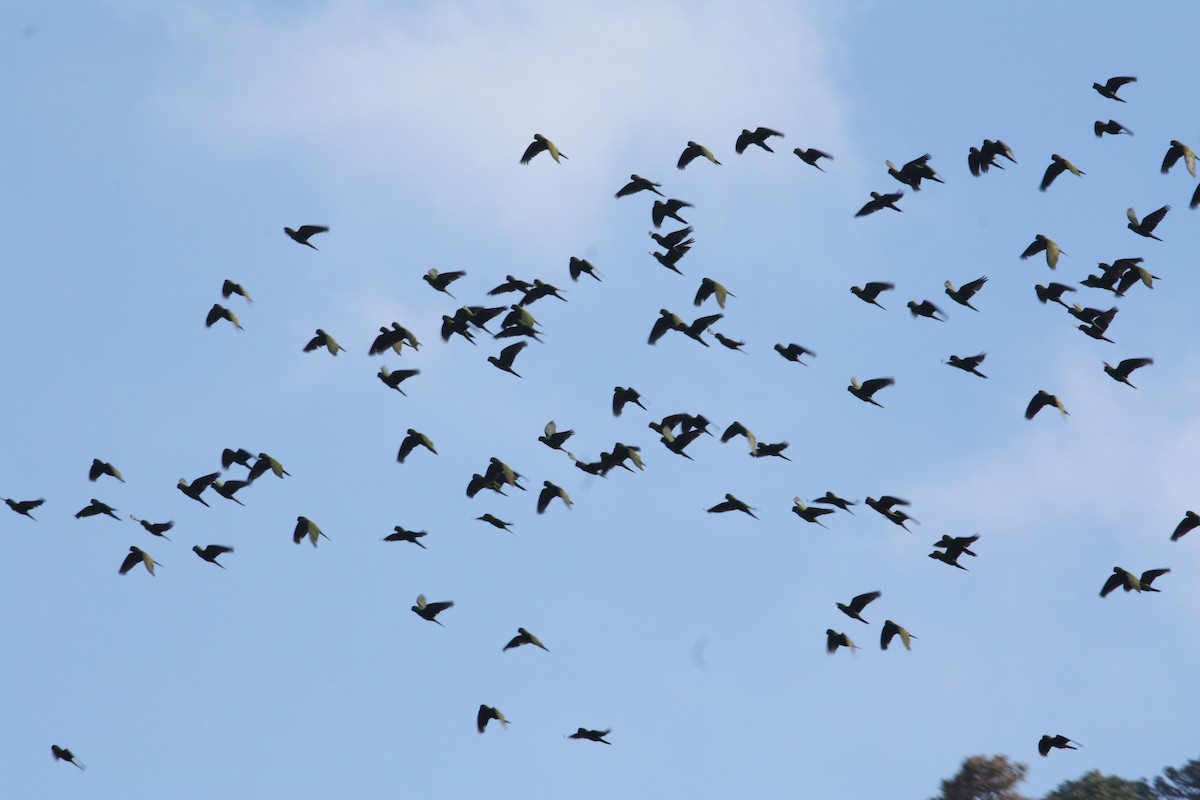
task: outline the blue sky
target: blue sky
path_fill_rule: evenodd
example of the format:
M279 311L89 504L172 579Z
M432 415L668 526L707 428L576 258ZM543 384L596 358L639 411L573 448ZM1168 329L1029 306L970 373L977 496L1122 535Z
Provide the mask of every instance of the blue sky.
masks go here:
M163 3L12 3L3 28L5 279L0 497L47 499L32 522L2 509L5 667L0 795L16 797L656 797L929 797L970 753L1002 753L1031 764L1027 793L1038 795L1093 768L1135 779L1195 757L1193 699L1200 543L1168 536L1197 498L1195 454L1200 435L1193 177L1158 167L1172 138L1200 147L1187 99L1196 8L1099 3L1087 17L1064 5L1021 3L984 14L973 6L771 2L725 3ZM440 316L479 302L508 274L551 281L568 297L532 305L546 335L516 359L520 380L487 364L502 342L439 341ZM1138 255L1160 280L1120 298L1082 287L1069 300L1120 311L1104 343L1084 337L1062 308L1037 303L1034 283L1079 283L1099 262ZM651 197L612 198L633 172L661 182L665 195L687 200L697 243L673 275L648 256ZM683 410L790 444L791 462L748 458L742 442L695 441L690 462L665 450L646 423ZM288 468L204 509L173 486L217 469L223 447L269 452ZM715 330L747 342L744 355L670 333L652 348L645 341L661 307L688 319L720 309L690 303L706 275L734 292ZM547 420L577 431L567 449L591 459L619 440L642 448L646 471L592 479L536 440ZM808 526L788 510L829 490L854 500L890 493L912 501L910 535L863 506ZM943 180L864 220L852 217L872 192L903 189L885 170L928 152ZM529 491L465 498L464 486L495 455L525 475ZM1156 594L1096 596L1112 566L1171 569ZM1020 163L973 179L965 155L987 137L1008 142ZM925 558L941 534L982 536L965 573ZM202 324L226 277L242 283L255 301L229 300L245 330ZM366 355L379 325L408 326L423 345L398 357ZM1127 231L1125 211L1170 205L1156 243ZM738 132L762 125L785 132L774 152L733 152ZM874 409L844 391L851 378L896 377ZM1041 232L1064 248L1057 270L1017 256ZM1128 389L1104 375L1101 361L1153 356ZM552 138L569 159L517 162L535 131ZM408 611L418 593L455 602L436 627ZM116 573L131 544L162 562L157 575ZM885 618L918 636L911 652L876 646ZM1039 388L1058 394L1070 415L1021 416ZM330 537L315 548L290 542L297 514L314 519ZM543 479L565 487L575 506L534 513ZM761 519L704 513L729 491L756 508ZM394 460L408 427L427 433L439 450ZM422 370L399 396L375 377L382 365ZM850 285L894 281L880 311L852 297ZM420 280L429 268L467 271L446 298ZM723 163L673 166L688 139L707 145ZM1053 152L1085 171L1036 190ZM871 589L884 593L855 623L833 606ZM300 350L319 326L348 349L337 357ZM648 408L609 413L615 385L637 387ZM1078 738L1086 749L1037 757L1042 733ZM941 290L989 275L970 312ZM947 323L911 319L904 303L928 298L948 312ZM940 363L986 350L986 382ZM396 525L426 531L427 550L380 541ZM1137 75L1117 104L1089 88L1113 75ZM188 551L212 542L236 547L219 571ZM817 352L807 368L780 359L772 344L796 342ZM498 706L512 726L475 733L479 704ZM117 507L121 520L72 518L93 496ZM578 727L612 728L612 747L563 739ZM308 250L280 233L302 224L330 225ZM825 654L828 627L848 632L863 650ZM569 257L591 259L604 281L569 281ZM799 145L833 153L822 175L789 152ZM551 649L500 651L522 625ZM127 520L128 514L176 524L164 543ZM95 457L115 463L127 482L86 480ZM1091 123L1112 117L1136 134L1095 139ZM87 772L52 763L49 744L71 747ZM514 523L512 537L474 519L487 511Z

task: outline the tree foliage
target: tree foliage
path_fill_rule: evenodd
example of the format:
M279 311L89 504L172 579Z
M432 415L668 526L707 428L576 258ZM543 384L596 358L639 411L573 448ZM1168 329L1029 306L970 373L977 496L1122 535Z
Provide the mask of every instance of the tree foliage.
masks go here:
M1193 759L1179 769L1168 767L1164 769L1163 775L1155 778L1153 785L1154 793L1157 797L1166 800L1200 800L1200 759Z
M941 781L941 793L931 800L1028 800L1014 788L1024 780L1028 769L1025 764L1009 761L1007 757L1000 755L987 756L977 755L966 758L958 773L953 778Z
M1077 780L1064 782L1042 799L1045 800L1153 800L1154 796L1145 781L1130 781L1113 775L1105 776L1098 770L1092 770Z

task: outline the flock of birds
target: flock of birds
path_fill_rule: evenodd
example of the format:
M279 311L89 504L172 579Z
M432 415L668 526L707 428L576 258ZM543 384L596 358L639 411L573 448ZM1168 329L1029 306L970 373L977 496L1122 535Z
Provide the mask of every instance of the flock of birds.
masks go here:
M530 308L544 297L567 301L553 283L509 276L487 296L517 295L517 302L504 305L464 305L443 317L439 336L447 343L456 336L474 345L480 337L513 341L486 359L491 365L520 379L515 362L531 341L542 342L543 330ZM238 494L269 473L281 479L290 475L279 460L264 452L225 448L220 457L221 470L177 482L181 494L208 507L210 492L240 505ZM681 215L692 204L663 195L661 184L635 174L616 193L617 199L645 193L657 196L651 209L651 237L662 250L650 253L665 268L682 275L679 265L694 245L693 228ZM698 308L713 299L721 311L687 320L664 308L651 325L647 341L652 346L670 333L679 333L708 348L708 333L723 347L738 351L746 344L713 330L734 292L706 276L692 298ZM575 431L561 429L551 420L538 441L565 456L586 474L605 477L614 470L641 471L645 463L639 446L617 442L594 461L583 460L565 448ZM1079 323L1076 327L1089 337L1105 342L1118 308L1093 308L1065 302L1064 296L1076 287L1051 281L1034 289L1039 302L1059 304ZM665 449L690 461L689 447L703 435L716 436L705 416L681 411L648 423ZM1155 278L1138 257L1104 263L1080 285L1122 296L1140 283L1151 289ZM466 482L468 498L485 491L506 495L506 489L525 491L524 476L495 456ZM1017 162L1013 150L1001 140L987 140L967 153L968 170L976 177ZM912 192L922 191L922 182L944 183L926 153L900 166L887 160L887 174ZM1171 570L1162 567L1136 573L1116 566L1099 591L1102 598L1119 588L1127 592L1159 592L1152 582ZM829 491L809 503L795 496L791 510L804 522L826 527L821 519L859 504ZM422 346L416 335L397 321L381 327L368 353L399 355ZM722 430L721 443L743 436L752 457L789 459L787 441L765 442L736 420ZM962 556L974 557L979 534L940 537L928 557L960 570ZM885 494L862 503L907 532L910 502ZM890 376L860 381L852 377L846 390L861 402L882 407L875 396L895 382ZM772 154L771 141L785 134L760 126L739 134L734 147L739 156L753 146ZM1162 241L1154 233L1172 208L1166 205L1140 218L1130 207L1128 229L1142 237ZM946 280L945 293L955 303L978 312L971 300L988 285L986 275L956 287ZM897 212L905 190L876 192L854 215L863 218L887 208ZM1132 388L1131 373L1154 363L1150 357L1138 357L1103 366L1107 376ZM1060 154L1052 154L1039 187L1044 192L1065 172L1081 178L1086 174ZM396 456L401 464L419 449L438 454L430 436L409 427ZM430 601L421 593L410 610L422 619L442 626L439 616L454 606L453 600ZM536 501L536 512L543 515L557 499L569 510L573 502L563 487L545 479ZM543 152L560 165L567 156L549 139L537 133L519 161L526 165ZM1063 252L1056 242L1039 233L1020 258L1042 255L1052 270ZM1175 139L1163 158L1161 171L1167 174L1180 159L1194 178L1195 152ZM882 594L872 590L834 605L849 618L868 625L861 613ZM141 565L152 576L159 562L135 544L118 566L122 576ZM619 418L630 405L646 410L636 388L616 386L612 395L612 413ZM404 395L403 383L421 374L419 369L389 369L385 364L377 374L383 385ZM453 298L450 289L466 272L429 270L423 279L435 291ZM713 151L690 140L675 164L680 171L699 159L721 166ZM863 302L884 309L879 297L896 285L875 280L849 290ZM755 508L728 492L706 511L712 514L739 512L757 519ZM885 651L897 636L907 650L917 637L889 618L880 631L880 646ZM1043 408L1054 407L1067 416L1062 399L1042 389L1027 404L1025 419L1033 419ZM325 535L315 521L298 515L293 533L294 544L308 539L314 548ZM951 356L943 363L981 378L985 353ZM318 328L302 350L309 352L324 348L335 357L344 349L328 331ZM304 225L283 230L297 244L317 250L311 239L330 230L322 225ZM816 354L799 344L780 342L773 347L784 360L803 365ZM944 321L947 315L928 298L906 303L912 317ZM221 543L192 546L196 556L224 570L219 558L235 551ZM570 280L603 279L590 261L572 256L568 266ZM204 321L209 328L223 320L241 330L239 319L229 307L215 302ZM826 629L826 651L860 649L846 631ZM1125 102L1117 93L1136 78L1116 77L1092 87L1106 99ZM521 626L502 651L528 646L550 651L536 635ZM424 549L426 532L396 526L385 542L408 542ZM74 517L108 516L120 520L117 509L94 497ZM89 480L124 479L116 466L96 458L88 471ZM1074 749L1079 743L1062 735L1046 735L1037 742L1043 757L1053 749ZM833 156L816 148L792 150L803 163L820 170ZM477 730L482 734L491 720L509 724L501 710L481 703L476 716ZM173 521L152 522L130 515L149 535L168 542ZM45 500L3 499L11 510L30 519ZM1200 526L1200 515L1189 509L1171 535L1172 542ZM611 730L580 727L568 737L607 744ZM1095 136L1132 133L1112 119L1094 122ZM236 295L252 303L249 293L237 282L225 280L220 291L225 302ZM512 523L486 512L475 519L510 533ZM51 747L54 758L84 768L71 751L56 744ZM239 480L221 476L236 465L247 471ZM657 232L669 218L683 226L668 233ZM1200 206L1198 185L1189 206Z

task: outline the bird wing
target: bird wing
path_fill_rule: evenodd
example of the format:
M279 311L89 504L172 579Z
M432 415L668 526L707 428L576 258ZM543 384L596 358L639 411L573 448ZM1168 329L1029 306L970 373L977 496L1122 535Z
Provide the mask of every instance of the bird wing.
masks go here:
M499 360L503 365L511 367L518 353L528 345L528 341L521 341L503 348Z
M1139 579L1139 581L1143 587L1150 586L1156 578L1171 571L1168 567L1167 568L1159 569L1148 570L1142 573Z
M1031 419L1044 407L1051 404L1050 395L1040 390L1030 401L1025 412L1025 417L1027 420Z
M1148 232L1153 230L1162 220L1171 209L1171 205L1166 205L1146 216L1142 221L1142 227Z
M1100 591L1100 596L1103 598L1119 587L1124 584L1124 574L1120 572L1113 572L1106 581Z
M328 232L329 228L326 226L314 225L302 225L296 232L296 236L303 239L306 239L318 233Z
M214 472L197 478L190 483L190 488L198 494L202 493L206 489L214 483L220 476L220 472Z
M1041 183L1039 187L1041 191L1046 191L1056 178L1066 170L1066 166L1062 163L1054 160L1047 168L1045 172Z
M1153 359L1149 358L1134 358L1121 361L1117 367L1117 371L1126 376L1135 370L1145 366L1153 364Z
M140 552L130 552L124 559L120 568L119 569L119 574L124 575L143 560Z
M535 140L528 146L520 160L520 164L528 164L532 158L547 148L545 144L539 140Z
M862 382L861 387L863 392L869 396L881 389L894 384L894 378L879 378L872 379Z
M1189 512L1179 523L1171 536L1171 541L1176 541L1184 535L1200 526L1200 516L1195 515L1194 512Z
M969 282L960 287L959 291L966 299L970 299L973 295L979 291L988 280L987 276L983 276L975 280Z
M854 597L849 604L851 610L857 613L864 609L870 603L882 595L880 591L875 591L864 593Z
M700 335L714 323L723 318L723 313L718 313L713 315L703 316L696 319L687 327L687 332L692 335Z

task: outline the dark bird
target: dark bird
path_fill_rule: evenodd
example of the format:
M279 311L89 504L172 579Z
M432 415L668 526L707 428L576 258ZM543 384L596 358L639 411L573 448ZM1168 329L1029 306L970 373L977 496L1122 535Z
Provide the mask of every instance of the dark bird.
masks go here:
M1200 516L1194 511L1188 510L1185 514L1184 518L1178 524L1171 536L1171 541L1176 541L1189 532L1200 526Z
M52 756L56 761L61 760L73 764L82 770L86 768L77 761L71 750L61 747L54 743L51 748Z
M1051 159L1051 163L1046 170L1039 188L1044 193L1057 177L1067 170L1077 176L1082 176L1086 174L1080 170L1068 160L1057 154L1052 154Z
M603 730L597 730L587 729L580 727L576 732L568 737L574 739L584 739L596 742L599 742L611 745L612 743L603 738L611 733L611 729Z
M735 340L719 332L715 332L714 335L718 342L726 348L744 353L745 351L741 349L745 345L745 341Z
M1189 204L1189 209L1195 209L1200 206L1200 184L1198 184L1191 197Z
M487 292L488 296L494 296L511 292L515 292L524 294L532 288L532 284L517 278L511 275L506 275L506 281Z
M681 249L685 252L690 249L695 240L690 237L693 232L693 227L689 225L683 228L672 231L666 234L660 234L653 231L648 232L649 236L661 247L668 251Z
M1054 395L1044 390L1039 390L1030 401L1025 412L1025 419L1030 420L1043 408L1049 406L1055 407L1059 409L1064 418L1069 415L1058 398Z
M119 574L124 575L140 563L145 566L148 572L153 576L155 566L161 566L149 554L134 546L129 547L129 554L125 557L119 570Z
M756 458L775 457L781 458L790 462L793 460L782 453L790 445L785 441L776 443L770 443L758 442L751 456Z
M903 197L903 192L881 194L880 192L871 191L872 200L863 205L855 215L855 217L863 217L874 213L885 208L889 208L898 212L903 211L894 204Z
M520 164L528 164L532 158L544 151L548 151L556 163L561 163L560 158L566 159L568 157L560 151L554 143L539 133L534 133L534 140L526 149L520 160Z
M1017 163L1013 152L1010 147L1000 140L996 140L984 139L980 154L986 159L993 159L997 156L1002 156L1013 163Z
M1123 77L1119 76L1108 79L1105 84L1093 83L1093 88L1103 97L1121 102L1127 102L1116 95L1120 88L1129 83L1136 82L1137 77Z
M213 490L227 499L244 506L242 502L235 497L236 492L249 485L250 481L241 481L235 480L223 482L219 480L215 480L212 485Z
M699 306L710 297L715 296L719 307L724 309L728 297L736 296L730 292L721 284L708 277L702 279L701 284L694 298L694 305Z
M881 591L874 591L855 596L848 605L840 602L836 603L837 608L850 617L866 624L870 624L865 619L861 618L860 613L868 604L881 596Z
M681 170L698 157L702 156L717 165L721 164L709 150L703 146L693 141L689 140L686 147L679 158L677 164L677 168Z
M885 620L881 634L881 649L887 650L891 641L895 636L899 635L903 644L907 650L911 650L910 640L918 638L909 633L906 629L890 620Z
M684 208L688 208L693 207L691 203L676 199L668 199L665 201L655 200L652 209L652 220L654 228L660 228L665 218L670 218L688 226L688 221L678 216L678 212Z
M509 526L511 526L512 522L506 522L489 513L486 513L475 519L486 522L492 526L510 533L513 533Z
M650 253L662 266L680 275L684 275L676 266L678 262L688 251L688 247L679 247L663 253L652 251Z
M1105 329L1094 324L1078 325L1078 329L1092 338L1112 343L1114 341L1104 335Z
M288 227L283 228L283 232L296 242L316 250L315 246L310 243L309 239L314 235L320 233L328 232L329 228L325 226L315 225L302 225L299 229L295 230Z
M949 360L944 363L970 373L986 379L988 376L978 371L978 367L986 359L986 353L982 353L969 357L960 357L956 355L950 355Z
M888 173L898 181L912 187L914 191L920 191L920 180L927 179L940 183L944 183L933 169L927 165L932 156L927 153L905 164L901 169L897 170L893 162L887 160Z
M235 294L243 297L248 302L253 302L247 291L239 284L229 279L224 279L221 291L222 296L227 299Z
M594 266L589 261L572 256L569 261L569 275L573 281L577 281L582 274L587 274L595 279L596 281L601 282L601 278L596 274Z
M419 540L427 535L427 531L410 531L398 525L394 526L393 533L384 537L383 541L392 542L408 542L416 545L422 549L428 549Z
M118 470L110 463L101 461L94 458L88 474L89 480L94 482L103 475L109 475L124 483L123 478Z
M1144 588L1142 581L1135 575L1119 567L1114 567L1112 573L1106 581L1100 592L1100 597L1105 597L1117 588L1123 588L1125 592L1133 591L1142 592ZM1162 571L1151 571L1156 573L1151 579L1168 570Z
M1133 388L1137 388L1130 383L1128 379L1130 374L1136 369L1153 364L1153 359L1149 358L1135 358L1123 360L1115 367L1104 361L1104 372L1117 381L1125 384Z
M821 157L833 160L833 156L815 148L810 148L806 150L796 147L793 151L802 161L824 172L818 161Z
M736 436L740 435L745 437L749 447L749 451L752 455L756 450L757 446L757 440L754 434L739 421L734 421L725 430L720 438L721 443L726 443Z
M859 649L848 636L844 633L837 632L832 629L827 629L826 633L827 637L826 648L828 653L833 654L840 647L845 647L850 649L853 654L854 650Z
M740 511L747 514L753 518L758 519L753 512L753 508L729 493L726 493L724 501L706 510L709 513L721 513L733 511Z
M30 511L40 506L45 502L44 498L40 499L19 501L13 499L5 498L4 501L12 511L37 521L31 514Z
M504 485L511 485L523 491L527 490L520 484L519 480L522 476L501 460L495 457L490 457L488 466L484 477L489 484Z
M436 619L438 614L454 605L454 601L447 601L428 603L424 594L419 594L416 600L416 605L412 606L411 610L422 618L428 621L434 622L444 627L443 623Z
M949 280L945 281L944 285L946 294L951 297L954 301L973 310L979 311L968 301L989 281L986 275L965 284L957 290Z
M856 286L851 287L850 291L856 296L865 302L880 307L882 310L884 307L877 302L878 295L884 291L894 290L895 286L893 283L885 282L870 282L861 287Z
M306 536L310 539L311 544L315 549L317 547L319 538L323 536L327 539L329 538L319 527L316 523L304 516L298 516L296 525L293 534L293 540L295 544L299 544Z
M1192 149L1178 140L1172 140L1169 148L1164 157L1161 167L1161 173L1166 174L1182 156L1184 160L1186 169L1192 177L1196 177L1196 155Z
M484 733L487 725L490 720L494 719L500 722L505 728L509 723L502 713L494 707L481 704L477 713L477 729L480 734Z
M216 565L224 569L224 566L216 560L221 554L233 552L235 548L219 545L211 545L201 548L197 545L192 548L199 557L208 562Z
M640 400L641 395L637 390L631 387L625 387L615 386L612 401L612 412L614 416L620 416L626 404L632 403L646 411L645 407Z
M1023 260L1044 251L1047 264L1051 269L1055 269L1060 255L1067 255L1054 241L1041 234L1037 234L1034 241L1024 250L1020 257Z
M969 152L968 159L969 170L973 176L978 177L983 173L987 173L992 166L1003 170L1003 166L996 161L997 156L1003 156L1013 163L1017 163L1011 149L1004 142L985 139L982 146L978 148L972 147Z
M545 512L551 501L555 498L561 498L565 505L570 510L572 506L572 502L566 491L552 482L545 480L537 502L537 513L541 514Z
M1153 289L1153 281L1159 278L1153 275L1146 269L1136 264L1135 264L1124 270L1126 271L1120 276L1118 284L1115 289L1114 294L1119 297L1124 296L1125 292L1140 281L1145 284L1148 288ZM1143 259L1137 259L1134 261L1140 261Z
M822 516L835 513L834 509L806 506L799 497L794 497L792 511L794 513L806 522L817 524L823 527L827 527L818 519Z
M483 489L489 489L499 494L507 496L502 489L503 484L498 477L489 475L487 476L474 473L469 482L466 491L467 498L473 498Z
M558 431L555 422L552 420L546 424L543 435L539 437L539 441L552 449L558 450L562 450L565 443L574 433L574 430Z
M933 544L933 547L944 549L951 558L956 559L960 555L964 553L972 557L977 557L976 553L970 549L971 545L980 538L980 534L974 534L969 536L953 537L944 534L939 541Z
M943 311L930 301L926 299L918 303L912 300L908 301L907 305L913 318L924 317L944 322L945 312ZM937 317L941 314L942 318Z
M432 268L421 278L437 291L442 292L454 298L447 288L451 283L465 276L467 272L459 270L446 272L440 272L436 269Z
M783 133L764 127L758 127L752 132L744 128L738 137L735 144L735 150L740 156L751 144L756 145L769 152L774 152L766 143L767 139L772 136L784 137Z
M207 315L205 323L206 327L210 327L220 320L225 319L232 323L238 330L243 330L235 314L227 308L219 304L214 304Z
M850 510L849 506L856 505L857 501L848 501L836 495L830 491L827 491L824 496L814 499L813 502L836 506L836 507L853 514Z
M253 466L249 468L248 481L252 482L269 471L273 473L280 479L290 475L278 460L264 452L260 452L257 457Z
M628 196L643 191L649 191L660 196L664 196L658 190L662 183L655 183L636 174L631 174L629 182L615 193L615 197L619 198Z
M559 294L559 290L553 285L535 278L533 285L524 295L519 303L520 306L528 306L540 299L547 297L552 296L566 303L566 299Z
M389 370L386 366L381 366L378 376L383 383L390 388L394 389L403 395L407 396L405 392L400 388L400 384L404 381L419 374L421 370L415 369L404 369L393 371Z
M774 344L774 350L787 360L807 366L801 359L805 355L816 357L816 353L795 343L790 343L786 346L781 343Z
M431 440L424 434L412 428L408 428L406 437L402 441L399 448L397 456L397 461L403 463L406 457L414 451L419 446L424 447L432 453L436 455L437 451Z
M871 379L860 383L856 378L852 377L850 385L847 388L850 393L862 401L881 407L879 403L873 399L873 395L878 391L886 387L894 384L894 378L883 378Z
M457 310L453 316L442 314L442 325L440 329L440 335L443 341L448 342L452 335L458 334L474 345L475 344L474 335L470 329L470 311L464 307Z
M547 647L543 644L539 638L521 626L518 630L518 635L512 638L501 650L504 651L525 645L533 645L549 652Z
M75 514L76 519L104 514L116 519L120 519L115 513L114 508L92 497L89 505L85 507Z
M1079 743L1073 741L1062 735L1043 735L1038 743L1038 750L1041 756L1045 757L1049 755L1050 750L1055 748L1062 749L1079 749L1071 745ZM1135 80L1133 79L1111 79L1110 84L1114 80ZM1113 99L1121 99L1113 96Z
M661 442L666 448L679 455L693 461L692 457L685 452L685 448L707 431L698 428L684 431L676 435L668 428L661 429L662 435Z
M1094 132L1096 137L1099 138L1104 134L1116 135L1123 133L1133 135L1133 132L1115 120L1109 119L1106 123L1099 120L1094 122Z
M910 520L917 522L902 511L893 507L898 505L909 506L909 502L897 497L884 495L877 499L868 496L863 502L895 524L907 530L907 526L903 523Z
M958 554L952 551L937 550L927 555L929 557L965 571L969 571L968 569L957 562Z
M1159 592L1159 590L1151 586L1152 582L1158 577L1171 571L1169 568L1163 568L1144 571L1138 579L1142 592Z
M340 345L335 339L322 329L317 328L313 337L303 348L303 352L311 352L325 346L331 355L336 356L340 350L344 349Z
M1153 231L1171 209L1169 204L1164 206L1145 216L1140 222L1133 208L1127 209L1127 215L1129 222L1127 226L1130 230L1139 235L1161 241L1161 239L1153 234Z
M1048 301L1056 302L1066 308L1070 308L1061 298L1064 293L1069 291L1074 292L1075 288L1059 283L1051 282L1047 286L1035 285L1035 291L1038 299L1043 305Z
M201 495L208 488L220 477L220 472L214 472L202 476L189 483L185 478L180 478L176 487L186 495L206 506L208 505Z
M514 375L519 378L522 377L511 367L517 355L528 345L528 341L521 341L504 347L499 356L489 356L488 361L499 369Z

